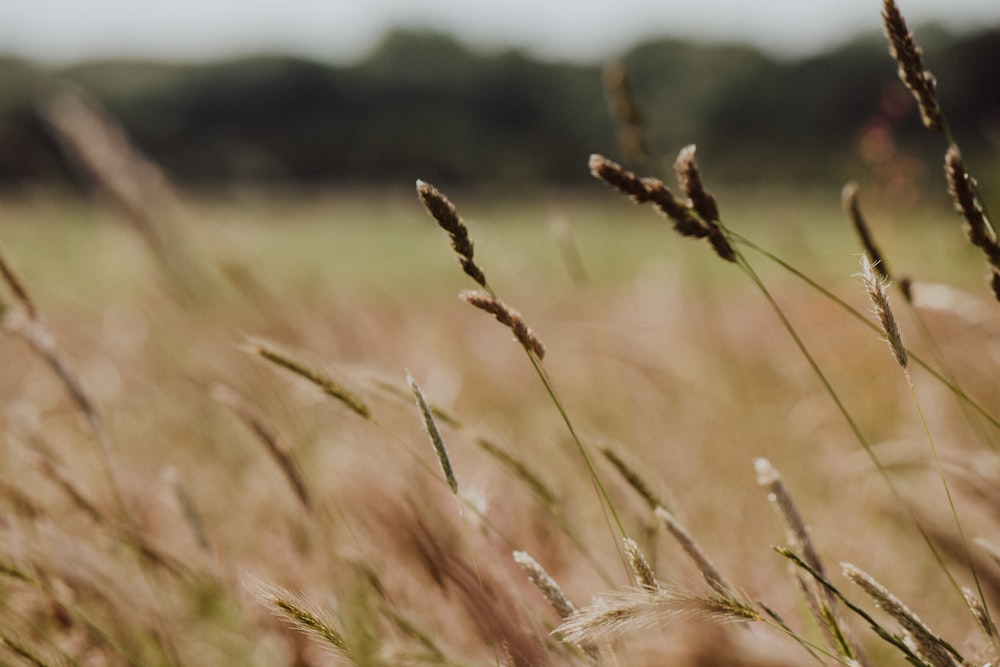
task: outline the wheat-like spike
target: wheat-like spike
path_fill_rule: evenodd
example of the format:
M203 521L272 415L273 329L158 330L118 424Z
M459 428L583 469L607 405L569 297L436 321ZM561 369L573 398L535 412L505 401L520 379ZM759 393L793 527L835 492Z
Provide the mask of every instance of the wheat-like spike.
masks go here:
M824 570L817 551L810 537L810 530L794 502L779 472L767 458L756 458L753 462L757 477L757 483L768 491L768 499L775 507L786 524L787 530L787 541L790 547L798 552L811 567L825 577Z
M441 466L450 489L454 495L458 496L458 485L445 444L429 407L419 387L413 378L407 370L406 376L408 385L415 399L422 416L424 426Z
M890 54L897 64L899 78L912 93L917 101L923 123L928 129L944 132L945 122L937 102L936 91L936 80L930 72L924 69L921 50L894 0L884 0L882 14L885 32L890 45Z
M268 343L260 340L252 339L246 345L244 349L251 354L258 356L307 380L319 388L328 395L338 400L350 409L365 419L371 420L372 416L369 408L364 401L325 373L289 356Z
M705 616L713 621L723 623L765 620L752 604L736 593L712 593L704 595L672 592L662 587L656 591L641 590L619 591L600 596L593 604L581 608L554 631L567 640L577 644L597 642L609 635L631 630L640 631L661 625L681 614L695 614Z
M335 621L327 610L319 607L299 594L279 586L258 581L248 581L245 585L260 603L301 632L316 640L335 656L350 659L353 653L342 632L338 629Z
M901 330L893 312L886 293L885 281L876 277L873 271L871 263L866 255L861 256L861 276L867 293L884 332L895 359L901 368L906 369L908 365L908 354L902 340Z
M728 261L736 262L736 254L723 229L716 221L703 219L694 208L674 195L660 180L653 178L640 178L634 173L625 169L620 165L598 154L593 154L590 159L589 164L592 175L629 196L634 202L639 204L650 202L665 216L672 221L674 229L682 235L697 238L706 238L720 257Z
M601 448L602 455L606 458L619 473L622 477L640 496L646 503L650 510L654 510L658 507L669 507L669 505L660 498L634 469L625 462L621 457L608 447Z
M724 596L733 596L735 590L724 578L678 518L665 508L660 506L654 509L655 516L662 521L684 551L693 561L707 584L717 593Z
M682 148L675 161L674 167L680 186L689 200L691 206L706 223L716 222L721 220L717 203L713 195L706 190L703 184L699 170L695 161L696 146L692 144Z
M696 217L686 203L674 195L660 180L653 178L642 178L613 161L597 154L590 156L589 165L590 171L593 176L629 196L634 203L641 204L651 202L659 211L672 222L675 230L682 235L697 238L706 238L710 232L704 223Z
M700 615L718 623L756 622L765 620L750 601L736 591L724 594L720 593L696 594L674 594L678 611Z
M576 613L577 609L563 592L557 583L547 572L531 555L524 551L513 551L513 558L525 573L529 580L542 594L560 617L566 619Z
M938 636L913 612L872 576L850 563L842 563L841 567L845 576L865 591L873 600L878 607L897 620L914 641L918 653L934 667L954 667L958 664L965 664L964 658L947 642Z
M660 587L653 570L638 545L633 539L626 537L624 540L624 549L637 584L642 589L651 592L656 592Z
M228 387L220 383L213 388L212 393L213 398L233 410L264 446L283 474L306 511L312 511L313 505L310 493L299 467L296 463L291 446L281 438L277 431L249 401Z
M952 144L945 154L945 169L949 192L953 200L955 209L962 217L965 222L965 231L970 242L984 251L989 266L989 283L996 299L1000 301L1000 243L995 230L987 217L977 194L977 184L966 168L959 149Z
M859 186L857 182L851 181L846 184L842 190L842 206L848 219L858 236L864 252L870 257L872 266L884 281L892 281L892 276L881 252L875 243L868 224L861 210L858 194Z
M824 567L810 535L810 529L799 511L778 470L766 458L756 458L754 462L758 485L768 490L768 499L786 524L786 540L790 549L799 554L809 567L822 577L826 577ZM843 652L850 659L861 653L846 629L846 625L840 615L836 598L826 587L813 588L803 573L796 571L796 579L813 616L832 647Z
M432 185L421 180L417 180L417 189L418 197L428 212L450 236L452 246L458 256L460 264L466 274L485 289L487 285L485 274L474 260L474 245L469 236L467 227L461 218L452 202Z
M695 159L696 146L692 144L681 150L674 164L678 180L688 199L691 207L700 217L708 232L707 237L709 242L717 254L727 261L736 262L736 253L719 222L720 216L716 200L704 187Z
M471 305L491 314L501 323L510 328L521 345L540 361L545 357L545 347L530 328L528 327L520 313L493 296L482 292L467 290L460 293L460 297Z

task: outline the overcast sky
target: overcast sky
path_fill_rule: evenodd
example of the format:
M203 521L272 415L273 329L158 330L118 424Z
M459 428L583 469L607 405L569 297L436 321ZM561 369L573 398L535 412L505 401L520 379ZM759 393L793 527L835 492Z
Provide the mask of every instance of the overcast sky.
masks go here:
M0 0L0 50L59 63L89 57L128 55L191 60L222 57L249 52L276 51L296 53L327 61L345 62L365 54L389 28L400 26L433 28L452 33L464 41L492 49L515 46L543 56L579 60L601 60L644 37L667 35L752 42L780 55L815 52L846 39L860 30L879 29L881 0ZM1000 25L1000 0L897 0L912 26L932 19L957 28Z

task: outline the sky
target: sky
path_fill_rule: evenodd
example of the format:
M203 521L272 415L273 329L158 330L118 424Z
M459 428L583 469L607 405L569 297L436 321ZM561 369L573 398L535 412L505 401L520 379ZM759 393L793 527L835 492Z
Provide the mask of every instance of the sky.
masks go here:
M287 52L329 62L346 63L363 57L393 27L431 28L453 34L465 43L491 50L515 47L553 60L602 61L645 38L665 35L753 43L778 56L795 56L818 52L850 38L861 30L880 30L881 0L0 0L0 51L60 64L93 57L135 56L190 61L261 52ZM958 29L1000 26L1000 0L897 0L912 27L930 19Z

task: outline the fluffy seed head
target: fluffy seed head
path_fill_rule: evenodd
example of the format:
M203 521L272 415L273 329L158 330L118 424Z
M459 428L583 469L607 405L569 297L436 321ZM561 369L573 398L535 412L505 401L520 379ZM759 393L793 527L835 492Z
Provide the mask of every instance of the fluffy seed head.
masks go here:
M656 592L660 587L652 568L636 542L630 538L624 538L624 549L635 578L637 583L641 589L651 592Z
M319 644L338 657L351 658L351 650L343 635L329 612L319 607L299 594L279 586L256 581L248 581L245 585L256 598L258 602L268 608L271 612L291 625L301 632L319 642Z
M902 340L901 330L891 308L886 292L886 283L875 276L871 263L866 255L862 255L861 262L861 276L867 293L880 322L894 357L901 368L906 369L908 365L908 355Z

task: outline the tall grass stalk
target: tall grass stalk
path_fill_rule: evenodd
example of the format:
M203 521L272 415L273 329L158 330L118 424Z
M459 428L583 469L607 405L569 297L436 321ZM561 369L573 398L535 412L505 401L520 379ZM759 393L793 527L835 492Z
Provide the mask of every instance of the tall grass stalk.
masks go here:
M575 446L585 464L595 490L622 537L628 537L624 525L599 475L589 454L551 380L541 363L544 356L544 349L518 315L515 319L508 307L504 306L478 266L473 263L473 246L465 226L457 215L454 205L434 187L418 179L417 186L418 196L428 212L451 237L453 246L466 273L485 289L491 299L475 298L472 304L495 315L501 323L511 327L568 431Z

